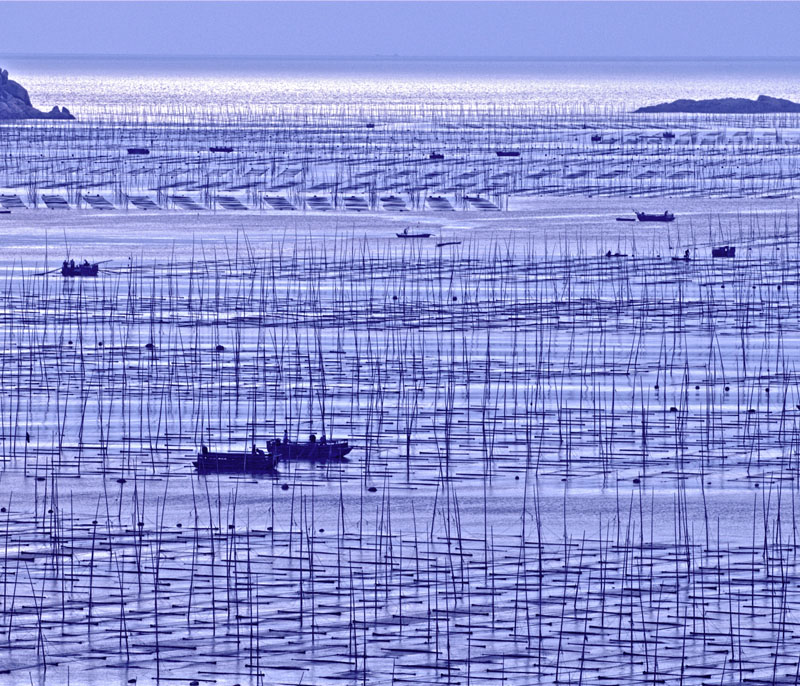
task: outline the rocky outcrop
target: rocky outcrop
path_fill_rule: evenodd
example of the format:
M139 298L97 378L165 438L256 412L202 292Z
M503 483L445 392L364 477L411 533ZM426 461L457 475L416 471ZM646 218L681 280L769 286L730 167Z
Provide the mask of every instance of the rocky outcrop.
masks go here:
M712 114L752 114L775 113L792 113L800 112L800 104L789 100L761 95L755 100L743 98L730 98L699 100L681 99L672 102L638 108L634 113L689 113Z
M71 120L75 118L66 107L55 106L48 112L43 112L33 107L26 89L18 83L8 78L8 71L0 69L0 120L19 119L52 119Z

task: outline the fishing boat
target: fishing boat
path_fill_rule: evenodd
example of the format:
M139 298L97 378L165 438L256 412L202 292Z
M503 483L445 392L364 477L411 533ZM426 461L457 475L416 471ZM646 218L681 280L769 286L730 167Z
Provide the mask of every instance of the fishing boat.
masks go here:
M501 150L497 150L495 154L499 157L520 157L520 151Z
M678 257L674 256L671 259L676 262L681 261L688 262L691 260L690 255L690 251L687 249L682 257Z
M410 233L407 226L402 233L396 233L397 238L405 238L409 239L416 238L429 238L433 234L422 232Z
M666 211L662 214L649 214L644 212L634 211L639 222L672 222L675 218L674 214Z
M127 148L128 155L149 155L151 151L147 148Z
M75 264L74 260L66 261L65 259L62 264L61 271L62 276L67 277L97 277L99 269L99 264L96 263L92 264L85 260L82 264Z
M256 448L254 445L250 451L226 453L209 451L206 446L202 446L201 451L197 456L197 460L193 463L198 472L202 474L215 473L267 473L275 471L279 460L275 455Z
M346 455L351 452L352 448L346 440L338 440L328 439L323 435L319 441L313 433L308 441L302 442L290 441L285 435L283 440L277 439L268 441L267 446L270 453L278 460L283 461L294 460L317 461L343 461Z
M721 246L723 247L712 248L712 258L731 258L735 257L736 250L735 246Z
M209 152L216 153L230 153L234 151L234 148L230 146L213 146L209 148Z

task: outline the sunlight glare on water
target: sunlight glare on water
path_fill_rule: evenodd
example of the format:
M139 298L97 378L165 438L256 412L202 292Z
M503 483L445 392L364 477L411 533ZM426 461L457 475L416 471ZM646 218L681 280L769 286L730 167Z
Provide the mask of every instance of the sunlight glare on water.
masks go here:
M251 58L105 58L17 57L2 61L12 76L27 86L36 105L48 108L55 104L67 104L75 114L92 107L123 111L156 108L189 108L218 109L282 105L332 107L339 105L395 105L512 106L611 107L627 109L677 98L756 97L760 94L800 99L800 86L796 78L799 61L536 61L322 60Z

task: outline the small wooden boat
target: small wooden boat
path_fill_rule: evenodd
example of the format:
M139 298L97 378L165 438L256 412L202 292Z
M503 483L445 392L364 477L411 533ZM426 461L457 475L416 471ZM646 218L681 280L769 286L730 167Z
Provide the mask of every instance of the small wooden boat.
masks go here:
M712 248L712 258L731 258L735 257L736 250L735 246L721 246L723 247Z
M91 264L87 261L76 265L73 260L67 261L66 260L62 263L61 272L62 276L67 277L97 277L99 269L99 263Z
M675 218L674 214L667 211L662 214L650 214L643 212L634 211L639 222L672 222Z
M625 222L635 222L637 218L623 217L618 217L617 216L616 221Z
M497 149L496 154L499 157L517 157L521 156L519 151L499 150Z
M628 256L629 255L623 253L617 252L613 253L609 250L605 255L606 258L623 258Z
M598 134L595 134L591 136L591 141L594 142L601 142L602 140L602 136Z
M211 452L203 445L201 451L198 455L196 460L193 464L199 473L203 474L214 473L267 473L275 471L278 463L278 458L274 455L255 448L248 452L235 452L231 453Z
M353 450L346 440L333 440L323 437L318 441L313 433L306 442L299 442L291 441L286 438L268 441L267 446L268 450L277 460L284 461L294 460L317 461L346 461L345 456Z
M150 153L148 148L127 148L128 155L149 155Z
M230 146L213 146L209 148L209 152L216 153L228 153L233 152L234 148Z
M463 242L461 241L448 241L444 242L441 242L436 244L437 249L438 248L455 245L459 245Z
M429 155L429 159L432 160L443 160L444 158L444 154L438 153L430 153Z
M431 237L431 233L420 232L414 233L410 233L406 227L403 232L399 233L395 233L398 238L404 238L408 239L417 238L427 238Z
M661 136L665 139L673 139L675 138L675 134L670 131L665 131Z
M690 251L687 249L682 257L671 257L672 261L681 261L688 262L691 260L690 255Z

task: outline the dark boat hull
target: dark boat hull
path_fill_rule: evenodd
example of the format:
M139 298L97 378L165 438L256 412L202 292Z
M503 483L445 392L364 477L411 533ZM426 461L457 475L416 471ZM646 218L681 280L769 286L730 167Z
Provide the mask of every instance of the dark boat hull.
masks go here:
M271 454L235 453L210 453L199 454L197 460L193 463L198 472L202 474L217 473L270 473L275 472L277 465L277 458Z
M641 222L672 222L675 218L674 214L669 213L663 214L657 214L655 215L642 212L636 212L637 219Z
M287 443L271 441L267 444L270 452L280 461L298 460L311 461L344 461L346 455L350 453L352 449L346 441L328 441L324 443L320 441L314 442L297 443L291 442Z
M62 276L67 277L96 277L98 274L99 268L98 264L94 264L90 265L75 265L74 267L67 265L62 266L61 271Z
M429 238L433 234L427 233L418 233L412 234L396 233L397 237L400 238L412 239L417 238L421 239L422 238Z

